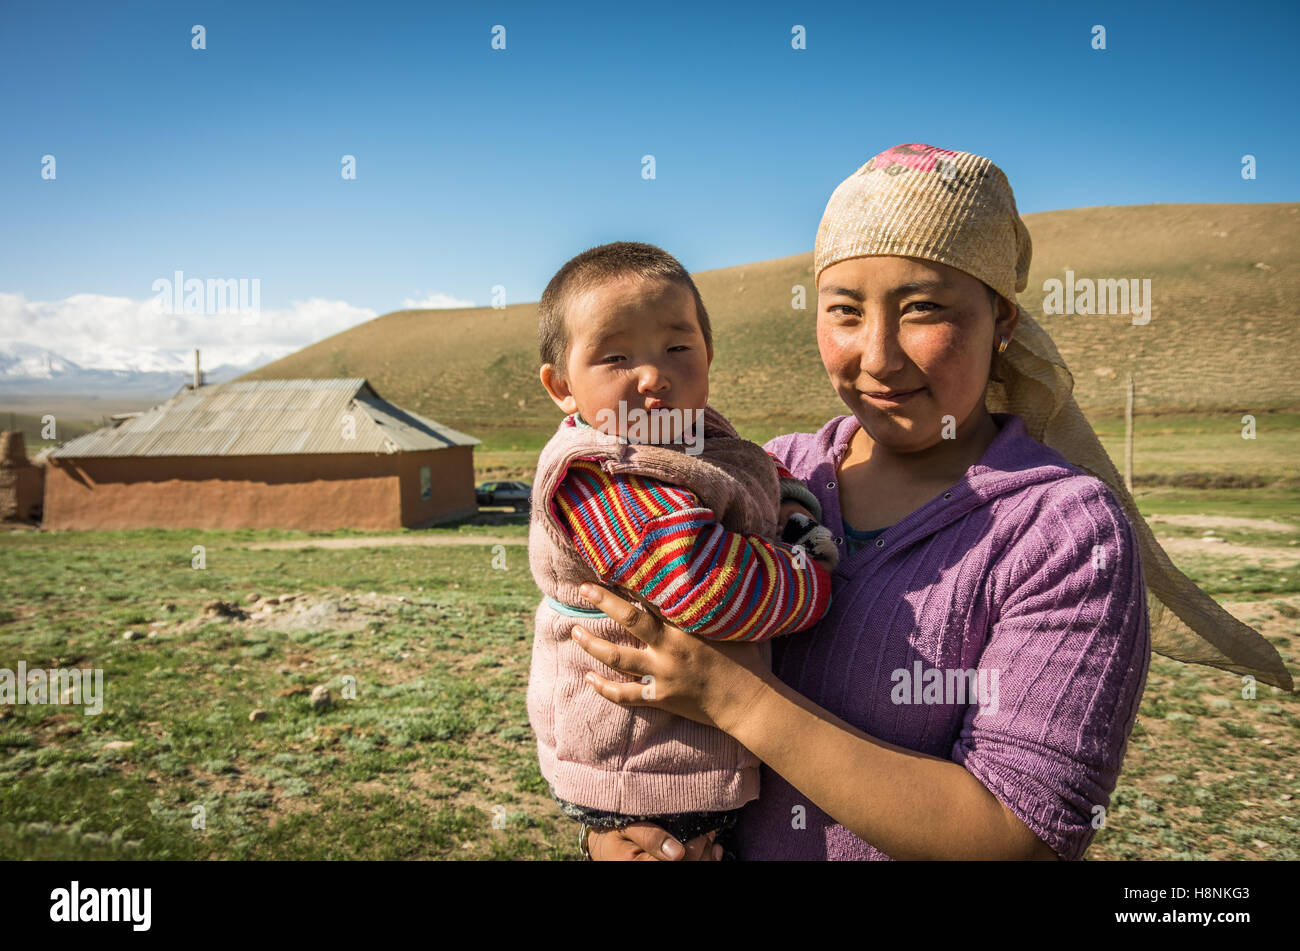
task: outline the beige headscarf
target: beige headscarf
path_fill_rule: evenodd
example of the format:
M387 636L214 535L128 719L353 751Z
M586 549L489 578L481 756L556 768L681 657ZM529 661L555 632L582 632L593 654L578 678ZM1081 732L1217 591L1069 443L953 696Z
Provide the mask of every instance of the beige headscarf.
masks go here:
M873 157L834 190L819 226L814 257L814 282L826 267L845 259L871 255L907 256L942 263L980 279L1012 302L1027 287L1032 245L1005 174L986 157L911 143L897 146ZM1022 416L1031 435L1110 487L1130 518L1138 536L1148 593L1153 649L1166 657L1251 675L1262 682L1292 690L1292 679L1276 649L1256 631L1232 617L1175 566L1157 542L1116 469L1072 396L1073 378L1048 333L1018 303L1019 323L1006 351L998 357L986 396L987 410Z

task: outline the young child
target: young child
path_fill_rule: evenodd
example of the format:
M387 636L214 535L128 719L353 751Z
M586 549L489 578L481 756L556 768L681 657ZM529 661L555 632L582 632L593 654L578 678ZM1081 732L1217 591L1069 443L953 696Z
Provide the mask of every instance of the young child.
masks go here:
M599 696L583 679L589 669L615 681L629 679L592 658L570 638L575 619L599 638L640 647L621 627L581 599L577 588L586 581L615 587L690 633L711 639L760 641L809 628L826 612L837 553L829 532L808 517L820 509L812 493L758 446L739 438L729 422L708 404L708 371L714 354L708 316L691 276L670 254L650 245L621 241L591 249L567 262L550 282L539 303L540 381L566 416L540 456L533 488L529 546L531 570L545 597L537 610L527 705L544 777L565 814L594 827L609 828L648 818L683 840L732 826L737 810L758 794L758 759L724 732L650 707L625 709Z

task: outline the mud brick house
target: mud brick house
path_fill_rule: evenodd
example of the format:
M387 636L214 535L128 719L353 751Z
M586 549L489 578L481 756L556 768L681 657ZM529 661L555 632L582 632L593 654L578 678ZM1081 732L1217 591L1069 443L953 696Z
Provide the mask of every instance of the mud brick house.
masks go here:
M364 378L232 382L214 385L186 384L172 399L149 410L116 418L114 424L65 443L47 453L43 529L199 528L386 529L426 526L476 513L472 451L478 440L383 400Z

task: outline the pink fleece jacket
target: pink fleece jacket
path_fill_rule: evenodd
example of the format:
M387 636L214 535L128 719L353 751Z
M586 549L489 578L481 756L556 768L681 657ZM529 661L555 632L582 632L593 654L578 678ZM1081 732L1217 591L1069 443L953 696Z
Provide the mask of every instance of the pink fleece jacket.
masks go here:
M596 809L639 815L732 810L757 797L758 760L726 733L654 708L623 708L598 695L582 678L588 669L616 682L632 680L595 660L571 639L574 618L561 613L545 598L537 608L527 706L537 740L541 771L559 799ZM601 582L572 546L551 502L571 460L599 457L606 472L647 476L690 489L729 531L772 537L777 529L779 490L775 463L761 447L739 438L727 420L710 407L706 408L703 450L698 456L686 453L683 446L621 444L617 438L586 427L562 426L541 453L534 482L529 543L530 567L543 594L566 605L583 605L577 589L584 582ZM581 620L584 627L598 637L634 647L640 644L613 621L602 615ZM765 641L759 648L771 657Z

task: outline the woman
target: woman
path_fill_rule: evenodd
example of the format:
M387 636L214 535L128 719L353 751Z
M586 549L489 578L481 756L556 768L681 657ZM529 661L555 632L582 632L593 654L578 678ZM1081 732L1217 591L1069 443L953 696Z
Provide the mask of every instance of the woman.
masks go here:
M747 806L733 843L739 858L760 859L1079 858L1101 826L1141 698L1156 621L1163 653L1244 672L1289 687L1290 677L1267 641L1233 620L1168 564L1069 393L1070 378L1049 338L1014 301L1027 284L1031 245L1004 174L985 157L909 144L877 155L834 191L818 231L814 261L818 298L818 340L824 366L851 415L831 420L817 433L779 437L767 447L810 487L823 524L842 527L832 609L815 631L776 641L770 672L753 646L709 643L689 636L599 588L584 596L646 644L642 650L623 649L575 628L574 638L611 673L588 676L593 688L613 703L656 706L721 728L764 761L760 798ZM593 858L717 858L721 847L702 837L684 847L655 827L643 824L585 836ZM1154 604L1149 618L1143 580L1177 617Z

